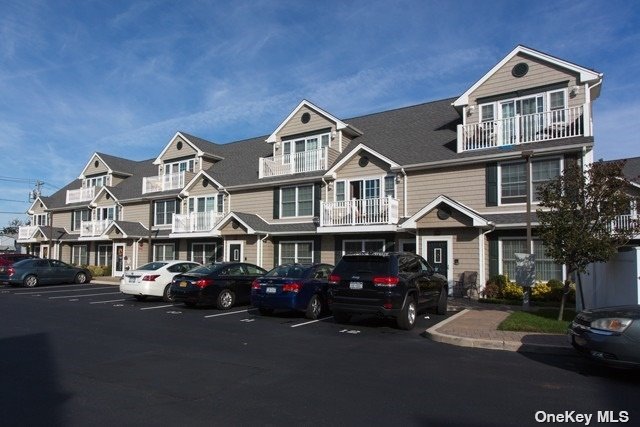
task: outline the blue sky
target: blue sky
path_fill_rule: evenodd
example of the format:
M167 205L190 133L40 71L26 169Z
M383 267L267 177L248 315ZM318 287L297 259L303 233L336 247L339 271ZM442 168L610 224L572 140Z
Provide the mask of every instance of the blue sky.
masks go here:
M640 63L640 3L617 1L328 1L98 1L0 0L0 148L3 162L0 171L0 228L14 218L25 219L26 199L36 179L44 181L43 194L48 196L77 176L95 151L138 160L156 157L178 129L221 144L271 133L302 99L307 99L341 119L460 95L519 43L604 73L602 94L593 107L597 158L609 159L640 156L640 82L635 79Z

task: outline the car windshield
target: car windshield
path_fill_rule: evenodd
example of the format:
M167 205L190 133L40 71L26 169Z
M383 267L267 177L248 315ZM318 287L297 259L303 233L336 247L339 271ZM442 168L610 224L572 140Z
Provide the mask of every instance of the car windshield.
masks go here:
M206 265L198 266L188 271L188 273L205 274L209 274L218 270L224 265L222 264L208 264Z
M283 265L274 268L265 275L265 277L278 277L299 278L303 278L304 274L308 268L298 265Z
M353 256L345 255L335 268L334 273L339 275L344 274L367 273L383 275L389 274L390 260L388 257L380 256Z
M169 263L163 262L154 262L143 265L136 270L145 270L150 271L157 270L164 266L168 264Z

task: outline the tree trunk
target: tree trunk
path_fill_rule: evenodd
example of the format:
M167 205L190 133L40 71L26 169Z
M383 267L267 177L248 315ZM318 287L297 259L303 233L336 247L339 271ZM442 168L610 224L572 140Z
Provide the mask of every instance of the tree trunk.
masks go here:
M570 280L571 279L567 278L564 283L562 295L561 299L561 303L558 316L558 321L562 321L563 317L564 310L567 297L570 287Z

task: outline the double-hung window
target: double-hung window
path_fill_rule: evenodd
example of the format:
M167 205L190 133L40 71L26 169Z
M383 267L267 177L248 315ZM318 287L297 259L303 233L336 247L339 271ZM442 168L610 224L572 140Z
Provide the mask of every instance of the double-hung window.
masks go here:
M536 280L545 281L553 279L562 280L562 266L556 263L547 255L543 241L537 239L532 241L533 245L533 253L535 257ZM506 275L511 280L515 280L516 274L516 262L515 253L521 253L528 254L531 250L527 250L526 239L505 239L501 241L502 267L502 274Z
M211 261L215 261L216 249L216 243L193 243L192 246L191 257L191 261L200 263L205 264Z
M170 261L175 259L175 247L173 243L168 244L153 244L153 261Z
M526 203L527 188L526 171L527 163L523 161L500 164L500 199L502 204ZM538 193L542 185L556 178L560 175L561 167L561 160L558 158L534 160L531 163L531 179L532 201L538 201L539 197Z
M112 245L98 245L97 258L97 265L102 266L110 266L112 263Z
M72 248L72 264L79 266L88 265L88 253L86 245L73 245Z
M286 187L281 189L281 217L313 216L313 185L304 185L306 186Z
M48 225L48 216L47 212L42 214L34 214L32 220L32 225L37 226L43 226Z
M172 224L173 214L178 213L177 210L178 205L175 200L165 200L154 202L154 226L170 225Z
M295 263L313 263L313 242L282 242L280 245L280 264Z
M84 184L85 188L96 187L101 187L109 185L109 179L108 175L100 175L102 176L97 176L85 179Z
M166 163L164 166L165 175L181 172L187 171L194 172L195 160L193 159L189 159L171 163Z
M76 210L72 212L72 223L71 227L72 231L76 231L81 229L81 225L83 221L91 221L91 211L88 209L83 209L81 210Z
M96 218L98 221L107 220L113 220L117 219L116 216L116 210L117 210L115 206L112 206L108 207L101 207L96 209Z

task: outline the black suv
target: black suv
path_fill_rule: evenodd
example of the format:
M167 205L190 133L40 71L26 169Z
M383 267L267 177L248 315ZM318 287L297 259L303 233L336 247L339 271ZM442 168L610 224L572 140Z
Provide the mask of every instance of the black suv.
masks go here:
M428 307L435 307L437 314L446 314L447 308L448 285L445 277L434 272L433 268L421 257L412 253L391 252L387 253L371 253L349 254L342 257L329 277L329 287L330 305L335 321L339 323L348 322L352 314L372 314L396 318L398 327L407 330L414 327L418 311Z

